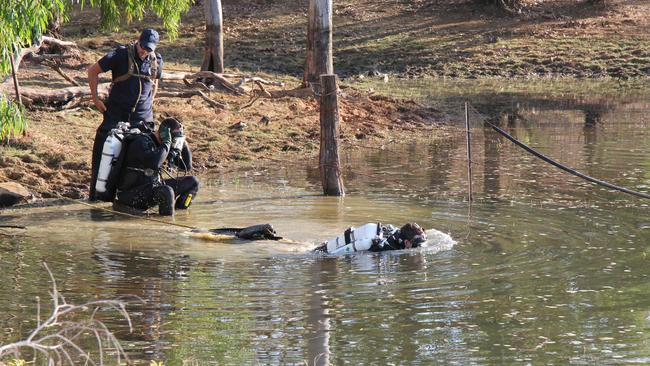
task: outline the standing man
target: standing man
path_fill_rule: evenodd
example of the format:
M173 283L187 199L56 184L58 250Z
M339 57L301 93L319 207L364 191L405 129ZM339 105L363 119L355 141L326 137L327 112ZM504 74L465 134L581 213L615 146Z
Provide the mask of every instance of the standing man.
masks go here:
M92 173L89 198L92 202L98 199L95 190L96 180L102 153L103 145L111 129L115 128L119 122L153 122L153 102L162 73L163 59L155 50L159 40L159 35L156 30L148 28L143 30L138 40L128 45L120 46L107 54L94 64L89 67L87 71L91 95L94 103L98 110L103 113L103 121L97 129L93 147L92 160ZM106 103L99 99L97 94L98 74L111 70L112 74L112 83Z

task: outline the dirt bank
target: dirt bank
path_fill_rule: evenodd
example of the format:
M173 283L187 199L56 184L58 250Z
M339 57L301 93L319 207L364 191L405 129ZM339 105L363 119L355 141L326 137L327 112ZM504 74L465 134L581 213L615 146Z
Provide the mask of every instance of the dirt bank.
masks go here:
M249 98L214 92L213 97L230 105L228 110L214 109L198 96L188 99L158 98L154 106L157 117L174 116L183 121L194 156L197 174L215 174L254 166L278 164L284 165L318 155L320 130L318 101L313 98L296 98L260 99L251 106L242 110L237 109L249 103ZM42 110L29 112L29 131L27 135L0 147L0 181L19 181L45 198L59 194L74 198L87 197L91 152L95 129L101 121L100 113L87 105L76 109L56 112ZM340 93L341 136L343 149L388 145L393 142L411 138L423 131L435 131L428 134L442 138L446 133L435 123L440 115L438 111L412 101L398 100L364 93L345 87ZM34 67L29 67L24 71L31 75L28 84L54 85L56 77ZM300 86L296 83L286 88Z
M468 1L433 1L343 0L335 2L335 69L342 77L353 77L373 71L388 73L392 77L444 76L461 78L555 76L632 78L648 76L650 68L650 4L645 1L610 0L603 5L591 6L583 2L554 0L531 1L524 14L513 17ZM214 97L231 105L229 110L216 110L197 97L189 99L159 98L154 105L157 117L169 115L178 117L185 123L200 173L214 173L255 165L298 160L318 154L319 130L317 101L312 98L261 99L248 108L239 110L249 99L216 92ZM100 114L87 104L70 111L29 111L29 133L0 149L0 181L16 179L45 196L53 192L80 199L86 195L94 130L100 122ZM287 88L298 87L304 61L307 0L252 1L247 4L232 0L224 0L225 62L229 72L256 75L287 82ZM347 88L341 91L341 106L343 147L375 146L411 138L423 129L437 131L433 135L443 139L447 133L435 122L440 120L440 112L411 101L385 98ZM66 72L85 86L85 68L116 45L133 39L144 25L162 28L155 18L131 25L119 33L97 32L98 14L93 9L75 13L61 32L65 39L77 42L82 52L72 63L74 67ZM178 39L172 41L162 32L161 51L166 59L166 70L197 71L201 63L204 40L202 6L195 6L184 18ZM60 88L70 85L49 68L25 64L19 77L23 86L33 88ZM243 129L231 127L242 121Z

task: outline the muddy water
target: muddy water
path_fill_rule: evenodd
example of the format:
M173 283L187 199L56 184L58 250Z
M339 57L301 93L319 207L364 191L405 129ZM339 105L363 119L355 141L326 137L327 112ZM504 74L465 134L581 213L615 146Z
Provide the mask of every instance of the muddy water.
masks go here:
M120 318L107 314L102 317L118 334L130 356L142 365L155 358L173 366L192 359L199 364L414 364L642 364L650 362L650 289L648 257L650 238L649 202L589 184L548 167L480 126L477 122L497 110L503 127L515 136L556 159L587 174L647 193L650 189L650 105L643 96L623 94L615 98L562 97L516 92L500 97L479 92L474 95L473 151L475 203L468 205L464 135L442 142L348 150L343 153L344 177L349 195L343 200L319 196L318 173L310 161L204 180L205 186L191 211L176 215L173 223L203 228L232 227L268 222L291 241L250 243L207 241L190 235L187 229L115 215L76 204L2 212L2 224L27 225L28 231L0 243L0 344L23 337L34 325L35 295L45 299L50 285L40 262L48 262L69 302L134 294L146 300L146 305L131 305L135 331L130 335ZM378 221L399 224L410 220L451 235L457 244L432 243L424 250L334 258L313 256L308 252L317 242L339 234L346 226ZM425 95L423 101L447 105L450 117L460 106L461 98ZM417 93L434 88L403 85L396 90Z

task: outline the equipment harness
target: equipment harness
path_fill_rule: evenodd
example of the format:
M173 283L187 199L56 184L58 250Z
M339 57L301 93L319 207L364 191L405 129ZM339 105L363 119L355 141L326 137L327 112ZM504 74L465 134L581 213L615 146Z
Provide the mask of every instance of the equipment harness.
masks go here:
M155 52L151 52L148 57L151 61L150 75L141 74L136 62L136 47L135 43L132 43L127 46L127 56L128 64L126 73L113 79L113 84L122 82L127 80L131 77L138 77L139 87L138 97L131 110L132 114L136 109L142 95L142 78L151 82L155 80L158 68L157 59Z
M136 57L136 48L135 43L132 43L127 46L127 50L128 56L127 55L128 62L127 73L119 76L113 79L113 83L117 83L125 81L131 77L137 77L141 79L145 79L153 82L156 77L158 68L157 59L155 52L151 52L148 57L151 61L151 75L140 74L140 70L138 69L135 57Z

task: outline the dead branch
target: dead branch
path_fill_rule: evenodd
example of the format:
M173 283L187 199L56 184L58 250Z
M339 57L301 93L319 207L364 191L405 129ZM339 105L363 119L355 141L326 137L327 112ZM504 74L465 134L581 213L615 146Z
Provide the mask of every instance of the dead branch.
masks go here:
M271 98L293 97L300 98L307 98L314 97L314 90L310 87L306 87L304 88L300 88L288 90L273 90L269 92L271 94Z
M73 48L77 47L76 43L72 42L62 41L52 37L42 36L36 43L27 48L22 49L21 51L14 54L13 59L15 69L15 73L17 74L23 59L28 55L34 55L29 57L32 59L37 59L41 57L36 55L43 45L46 44L55 45L63 49ZM5 84L9 81L8 77L3 80L1 84ZM66 55L58 55L60 56L68 56L61 58L67 58L70 56ZM0 85L0 90L3 85Z
M208 86L203 83L199 81L190 82L188 79L183 79L183 83L184 82L186 86L191 87L196 87L205 91L209 93L212 91Z
M61 70L60 66L53 64L45 63L49 66L54 70L66 80L71 83L75 86L81 86L78 82L73 79Z
M280 87L284 87L286 83L279 81L268 81L262 78L256 77L243 77L235 86L239 87L243 87L244 84L248 82L253 82L259 85L260 84L276 86Z
M37 55L38 52L44 44L55 45L63 49L67 49L72 47L76 48L77 46L75 42L62 41L52 37L42 36L37 43L28 48L22 49L21 52L16 54L14 60L17 73L20 66L22 60L25 56L30 55L30 59L37 61L40 59L54 58L56 57L65 59L71 57L70 55Z
M37 355L43 355L46 364L75 365L75 359L82 359L86 364L102 366L107 355L107 349L112 348L116 351L117 364L121 364L122 358L128 363L128 357L115 335L100 321L94 318L99 311L106 310L113 310L119 313L128 323L130 331L133 331L131 319L126 309L126 303L119 300L103 300L91 301L82 305L75 305L67 303L64 296L58 291L55 279L48 266L43 263L52 281L52 289L51 295L52 308L50 316L42 322L40 303L37 296L36 328L24 340L0 346L0 360L10 354L18 359L23 349L32 350L36 359ZM82 347L89 344L85 338L89 338L95 342L99 350L98 360L94 358L94 354ZM86 313L90 311L90 315L88 320L66 320L69 318L73 319L81 313Z
M201 71L196 73L168 73L164 72L162 76L162 80L172 80L195 79L206 79L213 80L217 82L225 88L230 91L237 95L242 95L247 92L242 88L237 86L229 81L221 74L216 73L208 71Z
M238 110L238 111L242 111L244 109L248 108L254 104L261 96L261 94L257 93L259 94L254 95L246 104L239 107Z
M194 96L199 96L209 104L214 107L220 109L228 109L228 105L225 103L217 101L212 99L203 92L199 90L192 90L188 91L180 92L158 91L156 95L158 97L186 98L190 98Z
M260 89L262 97L263 96L268 97L266 98L271 98L272 96L266 89L260 81L255 81L255 83Z
M43 63L48 61L57 60L64 60L69 59L73 57L72 55L56 54L44 54L40 55L33 52L32 52L25 56L27 60L32 61L38 63Z
M78 48L76 43L75 42L67 41L60 40L56 38L46 36L42 36L41 39L42 43L52 44L60 47L65 49L66 48Z

